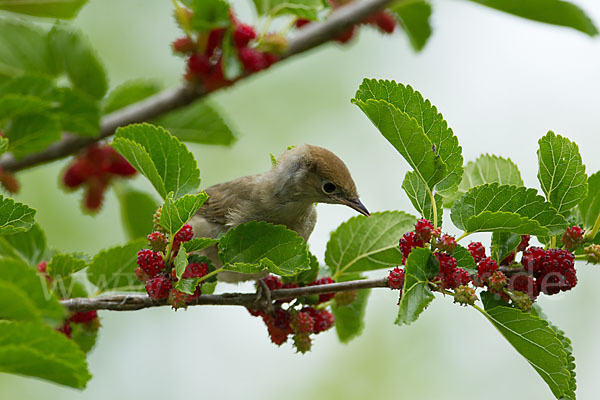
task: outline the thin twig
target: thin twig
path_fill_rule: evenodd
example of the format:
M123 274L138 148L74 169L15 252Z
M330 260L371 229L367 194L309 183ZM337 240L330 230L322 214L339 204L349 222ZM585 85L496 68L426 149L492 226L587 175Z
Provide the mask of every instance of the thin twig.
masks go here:
M84 148L98 141L113 135L118 127L125 126L134 123L148 121L191 103L210 93L201 88L185 86L179 88L169 89L122 109L109 114L102 118L99 135L92 138L85 138L65 133L62 139L37 153L30 154L20 159L16 159L12 154L8 153L0 157L0 167L6 171L17 171L60 159L75 153ZM309 24L290 40L287 51L282 55L282 60L309 50L329 41L350 26L363 20L369 15L389 5L395 0L367 0L351 3L334 11L325 22Z
M74 298L60 301L69 311L76 312L96 310L130 311L153 307L166 306L166 301L157 301L144 294L124 294L120 295L113 295L94 298ZM289 299L318 294L334 293L364 289L384 287L389 287L387 277L383 278L360 280L287 289L281 289L270 291L271 300ZM202 295L192 302L189 306L200 305L217 305L240 306L252 308L259 308L265 304L259 304L262 300L254 293L225 293L216 295Z

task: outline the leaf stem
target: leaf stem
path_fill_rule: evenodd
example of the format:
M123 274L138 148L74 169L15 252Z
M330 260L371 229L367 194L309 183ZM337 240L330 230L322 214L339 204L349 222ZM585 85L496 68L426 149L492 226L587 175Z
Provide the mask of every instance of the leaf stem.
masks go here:
M551 236L551 242L550 247L552 248L556 248L557 243L556 236Z
M222 268L218 268L211 272L207 274L200 278L199 279L198 283L200 283L209 278L215 275L224 270L224 267L220 267Z
M600 229L600 213L596 219L591 231L588 232L585 236L586 239L591 241L592 240L594 239Z
M466 230L463 234L456 239L457 242L461 240L471 234L471 232L466 232Z

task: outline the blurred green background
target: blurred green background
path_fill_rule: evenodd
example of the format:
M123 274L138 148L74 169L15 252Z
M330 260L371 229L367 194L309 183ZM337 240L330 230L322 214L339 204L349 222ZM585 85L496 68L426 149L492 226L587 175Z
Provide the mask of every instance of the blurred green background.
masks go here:
M363 77L387 78L412 85L437 106L461 141L466 162L485 152L511 158L518 164L527 186L537 187L537 140L550 129L579 143L588 174L600 170L600 41L571 30L532 22L459 0L433 2L433 35L423 52L415 55L402 31L386 37L364 28L357 40L346 46L328 44L211 96L241 136L232 148L190 145L200 166L204 187L246 174L262 172L270 167L269 153L280 154L288 145L309 143L329 148L346 161L357 183L363 201L371 211L398 209L415 213L400 186L408 166L350 100ZM550 391L536 373L477 312L453 305L449 298L439 298L412 327L395 327L397 293L379 289L371 294L364 335L347 345L340 344L333 331L317 336L311 353L299 356L288 343L279 348L269 342L264 324L240 308L195 307L177 313L165 308L123 313L101 311L102 323L99 339L88 360L94 377L83 392L32 379L0 374L0 399L18 399L195 398L300 399L419 398L552 399ZM169 43L180 34L171 15L172 2L156 0L91 0L74 21L87 35L106 65L112 87L132 78L154 78L168 87L179 84L184 62L171 54ZM19 174L23 189L17 199L38 209L37 219L47 233L50 245L65 251L92 252L125 241L115 194L109 193L102 211L95 217L83 215L79 207L81 193L65 194L57 188L58 175L66 162L59 162ZM547 316L572 339L577 366L578 398L597 399L600 319L600 296L596 287L600 271L581 263L578 267L579 284L574 291L540 299ZM319 220L310 242L311 249L322 260L329 233L354 213L344 207L319 205ZM253 20L248 0L233 1L237 13L246 23ZM600 3L590 0L577 2L600 25ZM222 286L218 290L252 290L252 286ZM134 184L152 190L141 177Z

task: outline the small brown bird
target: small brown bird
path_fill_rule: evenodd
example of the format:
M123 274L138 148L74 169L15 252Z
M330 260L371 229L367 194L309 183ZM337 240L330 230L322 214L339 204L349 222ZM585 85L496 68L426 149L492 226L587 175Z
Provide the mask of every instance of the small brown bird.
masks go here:
M316 212L315 203L344 204L364 215L369 216L369 212L359 199L355 184L348 169L342 160L325 148L309 145L303 145L289 149L283 153L271 170L266 173L238 178L232 181L212 186L204 190L210 197L190 221L196 237L217 237L237 225L251 221L263 221L286 226L308 241L316 222ZM232 282L243 280L256 279L256 275L223 272L218 275L220 280ZM203 252L215 265L220 266L216 246Z

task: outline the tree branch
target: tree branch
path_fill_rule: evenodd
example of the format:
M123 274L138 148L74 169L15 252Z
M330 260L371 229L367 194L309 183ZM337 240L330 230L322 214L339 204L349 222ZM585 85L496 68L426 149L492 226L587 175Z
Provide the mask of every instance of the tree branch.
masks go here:
M203 97L209 93L204 88L187 86L166 90L156 95L122 109L109 114L102 118L99 135L93 138L85 138L71 134L65 133L62 139L37 153L30 154L20 159L16 159L12 154L6 154L0 157L0 167L7 171L17 171L60 159L75 153L84 148L96 142L112 135L118 127L150 120L191 103ZM332 39L345 29L354 24L361 22L369 15L387 6L395 0L366 0L351 3L334 11L325 22L309 24L299 32L289 41L287 51L282 55L282 59L286 59L316 47Z
M123 294L90 298L76 298L61 300L62 305L72 312L78 312L96 310L129 311L168 305L166 301L155 301L147 295L139 294ZM334 293L364 289L383 287L389 288L387 276L386 278L360 280L287 289L281 289L270 291L271 300L277 300L295 298L318 294ZM225 293L218 295L202 295L188 305L219 305L240 306L252 308L262 308L260 297L255 293Z

